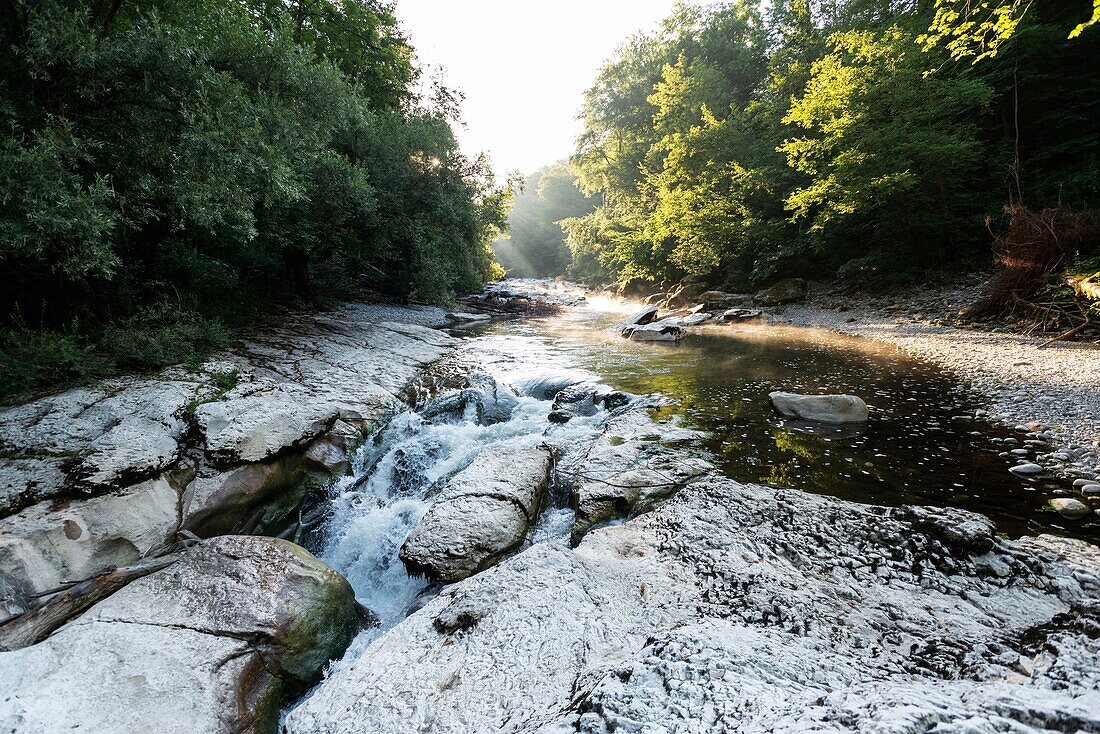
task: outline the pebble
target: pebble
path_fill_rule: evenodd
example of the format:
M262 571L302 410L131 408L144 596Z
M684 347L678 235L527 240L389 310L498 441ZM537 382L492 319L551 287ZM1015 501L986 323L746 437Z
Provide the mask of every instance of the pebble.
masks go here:
M1062 516L1067 518L1074 519L1086 516L1091 512L1090 508L1079 500L1068 498L1057 498L1049 500L1051 507Z
M1033 463L1025 463L1020 465L1010 468L1010 472L1019 476L1028 476L1038 474L1043 471L1043 467Z
M1081 491L1084 495L1089 496L1093 496L1100 495L1100 484L1096 483L1089 484L1081 486Z

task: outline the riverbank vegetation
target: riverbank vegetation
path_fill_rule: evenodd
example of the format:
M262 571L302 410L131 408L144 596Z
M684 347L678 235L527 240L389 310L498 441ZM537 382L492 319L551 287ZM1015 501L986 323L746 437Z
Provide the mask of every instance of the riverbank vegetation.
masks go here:
M572 162L580 189L599 203L593 210L561 221L571 256L566 272L590 281L649 287L695 277L727 290L742 290L785 275L845 279L855 286L917 280L933 272L992 262L991 246L1031 213L1058 209L1057 221L1076 221L1100 199L1100 31L1086 26L1093 8L1088 0L981 3L880 0L776 0L768 4L738 3L680 7L656 32L632 37L602 69L584 100L584 131ZM1073 235L1074 251L1059 257L1085 259L1098 245L1094 229Z
M463 157L452 132L459 100L454 92L420 77L411 48L385 0L229 0L11 0L0 9L0 399L126 369L146 369L194 359L227 341L231 331L284 306L313 306L354 294L364 285L390 294L436 301L479 287L496 269L489 246L503 225L510 193L495 183L485 160Z

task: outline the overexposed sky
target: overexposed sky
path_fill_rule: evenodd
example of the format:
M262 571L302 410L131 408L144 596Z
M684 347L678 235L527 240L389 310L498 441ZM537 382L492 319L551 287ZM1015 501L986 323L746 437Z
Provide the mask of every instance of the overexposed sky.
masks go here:
M396 0L396 12L427 73L442 66L447 85L464 93L463 116L466 127L458 132L464 152L471 156L485 150L490 156L495 170L500 176L516 169L526 174L571 154L581 126L576 117L582 103L584 90L590 86L599 68L619 44L636 31L653 27L674 8L675 0L403 0Z

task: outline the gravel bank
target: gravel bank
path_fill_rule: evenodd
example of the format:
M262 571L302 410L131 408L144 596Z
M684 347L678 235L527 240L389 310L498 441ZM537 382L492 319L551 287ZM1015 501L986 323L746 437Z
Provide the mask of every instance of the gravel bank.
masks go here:
M954 289L920 293L919 300L901 296L889 302L858 305L821 294L804 303L773 310L770 320L824 328L889 343L915 357L936 363L956 374L989 403L990 418L1030 434L1027 438L1047 441L1049 446L1030 458L1058 475L1094 479L1100 470L1100 349L1090 343L1056 343L1040 349L1044 340L974 328L961 328L943 323L945 313L953 312L972 297L973 284Z

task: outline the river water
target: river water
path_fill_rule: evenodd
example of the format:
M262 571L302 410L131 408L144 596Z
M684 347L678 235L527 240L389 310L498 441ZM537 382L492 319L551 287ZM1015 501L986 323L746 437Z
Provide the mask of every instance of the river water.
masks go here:
M1096 523L1067 521L1043 506L1065 484L1018 478L1007 471L1014 461L999 454L1024 437L973 417L983 407L952 377L874 342L807 328L737 325L704 327L679 344L634 343L620 337L614 327L633 306L599 298L554 317L503 321L455 332L467 337L459 349L430 371L427 385L472 372L490 375L500 384L514 387L518 395L501 420L487 421L472 404L457 413L438 413L421 405L397 416L359 450L353 473L333 487L330 518L315 547L323 559L350 579L360 602L376 615L380 624L360 635L338 666L356 658L373 639L403 618L433 591L424 580L406 575L397 550L428 507L441 481L486 449L531 447L548 442L565 451L564 464L579 461L577 450L597 435L608 416L606 410L559 425L547 421L552 402L541 393L549 377L597 382L650 399L657 417L704 430L708 436L699 447L731 478L828 494L854 501L888 505L915 503L954 506L985 513L1009 536L1049 532L1096 539ZM772 412L767 394L773 390L857 394L870 405L871 419L863 431L809 426L781 419ZM568 542L572 519L568 488L557 486L529 542Z

